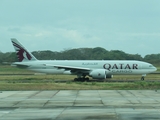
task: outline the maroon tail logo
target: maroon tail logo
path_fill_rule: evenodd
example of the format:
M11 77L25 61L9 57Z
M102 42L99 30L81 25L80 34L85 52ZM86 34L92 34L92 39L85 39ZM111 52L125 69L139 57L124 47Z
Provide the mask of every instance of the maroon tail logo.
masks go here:
M15 50L18 51L16 53L18 57L19 62L22 62L24 59L31 60L32 57L31 56L28 52L19 45L12 41L13 45L17 48L19 48Z

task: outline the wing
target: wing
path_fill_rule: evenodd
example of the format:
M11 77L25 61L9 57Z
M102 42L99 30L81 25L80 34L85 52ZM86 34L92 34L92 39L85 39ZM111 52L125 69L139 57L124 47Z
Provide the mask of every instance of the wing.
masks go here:
M92 70L90 68L76 67L70 66L56 65L45 65L48 66L52 66L58 69L65 69L67 72L68 70L72 73L88 73Z

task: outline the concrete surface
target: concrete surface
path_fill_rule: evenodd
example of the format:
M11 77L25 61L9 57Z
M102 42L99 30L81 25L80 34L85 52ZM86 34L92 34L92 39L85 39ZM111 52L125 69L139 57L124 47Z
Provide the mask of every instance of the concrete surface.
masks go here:
M160 120L160 91L148 90L59 90L55 90L53 91L4 91L0 92L0 120L84 120L82 119L89 120Z

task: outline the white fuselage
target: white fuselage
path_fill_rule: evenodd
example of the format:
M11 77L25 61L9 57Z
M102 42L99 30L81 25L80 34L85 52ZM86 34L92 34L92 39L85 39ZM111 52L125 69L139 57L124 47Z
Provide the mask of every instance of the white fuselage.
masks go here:
M93 78L94 79L103 79L110 78L113 76L111 75L122 74L142 74L142 80L144 75L153 72L157 70L154 66L148 63L139 61L127 60L37 60L17 39L13 38L11 40L16 52L19 62L16 62L12 64L22 68L25 68L34 71L43 73L56 74L72 74L77 75L78 79L79 80L83 80L81 79L87 80L89 79L85 77L88 76L89 76Z
M55 67L55 65L68 66L75 68L73 67L85 68L93 70L98 69L104 69L108 72L106 73L111 75L122 74L146 74L151 73L157 70L153 65L145 62L129 60L39 60L35 61L19 62L15 62L16 64L18 63L19 65L22 64L28 66L27 69L38 72L54 74L74 74L69 71L71 70L62 69L58 69L60 68Z

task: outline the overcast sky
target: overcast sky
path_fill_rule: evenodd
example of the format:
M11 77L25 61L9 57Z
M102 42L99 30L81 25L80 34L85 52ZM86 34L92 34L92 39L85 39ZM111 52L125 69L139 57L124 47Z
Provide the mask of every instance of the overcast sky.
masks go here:
M14 50L11 44L10 38L17 38L27 48L31 51L47 50L56 51L62 51L66 49L76 48L80 48L89 47L87 48L102 47L108 50L121 50L127 53L134 54L139 54L143 56L150 54L155 54L160 53L160 0L0 0L0 52L13 52Z

